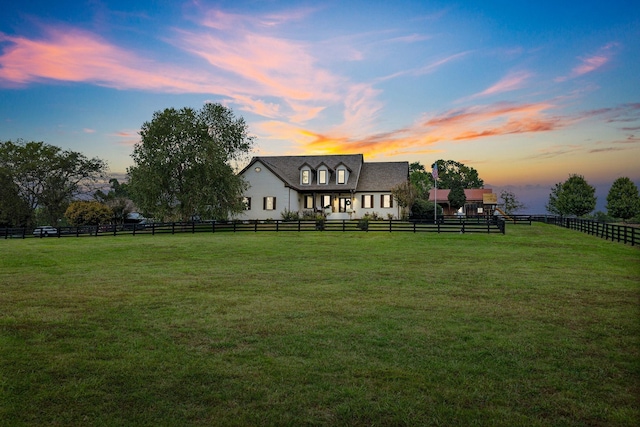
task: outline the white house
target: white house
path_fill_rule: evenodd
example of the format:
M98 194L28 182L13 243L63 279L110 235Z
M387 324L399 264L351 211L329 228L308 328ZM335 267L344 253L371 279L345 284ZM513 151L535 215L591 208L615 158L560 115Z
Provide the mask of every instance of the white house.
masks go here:
M254 157L249 164L240 173L250 186L244 195L246 207L244 213L237 216L238 219L281 219L281 214L285 211L297 212L301 215L306 211L327 213L327 219L356 219L368 214L375 213L384 218L391 216L398 219L400 210L391 193L393 188L408 180L409 172L409 162L375 162L365 163L362 154L349 155L287 156L266 156Z

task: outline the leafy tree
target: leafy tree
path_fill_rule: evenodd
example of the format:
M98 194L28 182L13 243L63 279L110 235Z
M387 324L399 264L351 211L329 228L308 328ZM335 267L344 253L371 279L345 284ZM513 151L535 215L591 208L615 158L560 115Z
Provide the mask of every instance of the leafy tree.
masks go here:
M638 189L634 183L627 177L621 177L615 180L607 196L607 211L611 216L622 219L626 221L640 213L640 198Z
M167 220L177 219L188 220L194 215L213 218L225 218L231 213L240 213L244 208L241 196L247 184L235 173L230 163L242 160L252 148L254 138L248 135L248 128L243 118L236 119L232 111L220 104L206 104L200 111L185 107L179 110L170 108L154 113L152 121L143 123L140 133L142 141L135 146L132 157L136 165L128 169L129 178L129 189L133 201L146 213L158 219Z
M93 201L75 201L70 204L65 213L65 216L73 226L96 225L109 223L112 217L112 210L105 204Z
M409 167L409 181L414 187L416 191L416 197L419 198L428 200L429 196L429 191L432 187L431 180L431 175L420 162L412 162Z
M134 208L134 205L129 196L128 184L120 184L118 180L113 178L108 182L111 184L111 188L109 192L105 194L103 191L99 190L94 194L94 198L99 202L103 203L109 207L112 211L112 216L116 223L124 223L129 213L133 212Z
M504 212L508 215L514 214L516 212L525 208L526 208L526 205L522 203L518 200L516 195L512 192L508 190L502 190L500 194L500 198L501 198L503 202L502 204L504 208Z
M549 212L559 215L567 215L584 216L595 209L596 203L595 188L588 184L584 177L573 173L565 182L555 184L550 194L546 207Z
M457 184L461 185L463 189L483 188L484 184L483 180L479 178L478 172L473 168L452 160L441 160L436 161L438 169L438 174L437 187L444 189L453 189ZM433 178L431 178L431 182L433 182Z
M69 203L78 196L91 193L98 183L104 176L107 170L106 162L97 158L89 159L80 153L59 148L42 142L26 142L19 140L15 142L9 141L0 143L0 170L10 177L19 198L27 211L26 225L30 225L34 220L36 208L40 210L43 220L54 225L61 219ZM0 199L0 205L8 204L10 199ZM21 222L15 218L11 222Z
M19 190L18 186L14 183L11 174L7 171L0 169L0 226L5 227L17 227L26 226L31 214L27 202L20 198Z
M420 162L414 162L409 165L409 181L401 184L392 189L392 193L398 204L403 210L403 216L409 211L413 217L425 218L422 211L429 198L429 192L431 188L430 174ZM433 218L433 211L430 216Z
M407 211L412 208L417 198L417 191L415 186L411 181L406 181L393 188L391 192L398 205L402 210L403 214L401 215L406 218Z
M466 202L466 197L463 186L459 183L454 181L451 183L453 184L448 195L448 200L450 205L454 210L458 210L459 208L464 206Z

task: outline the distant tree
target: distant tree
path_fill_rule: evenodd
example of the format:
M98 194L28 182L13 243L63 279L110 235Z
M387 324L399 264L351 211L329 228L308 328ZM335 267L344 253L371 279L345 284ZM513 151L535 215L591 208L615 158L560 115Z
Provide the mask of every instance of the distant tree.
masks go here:
M606 206L608 214L616 218L620 218L626 221L640 214L640 198L638 189L634 183L627 177L621 177L615 180L607 196L607 204Z
M516 195L512 192L508 190L502 190L500 194L500 198L502 199L502 204L504 208L504 212L508 215L514 214L516 212L525 208L526 208L526 205L522 203L518 200Z
M466 202L466 196L464 192L464 188L459 182L452 181L452 186L448 195L448 200L450 205L454 210L458 210L459 208L464 206Z
M106 204L112 211L112 218L118 223L122 224L130 213L135 209L133 202L129 197L128 184L120 184L118 180L114 178L109 180L111 187L109 192L105 193L101 190L96 191L94 197L97 201Z
M89 159L80 153L59 148L42 142L26 142L19 140L15 142L9 141L0 143L0 170L11 178L13 189L17 189L18 196L28 211L26 222L30 225L35 219L35 211L39 210L43 221L55 225L62 218L69 203L75 198L81 195L91 194L107 171L107 166L105 162L97 158ZM3 198L0 202L3 205L9 202Z
M135 165L128 169L130 194L133 200L144 212L158 219L167 220L175 219L188 220L194 215L213 218L225 218L232 213L239 213L245 209L241 197L246 187L244 180L234 172L231 162L242 160L249 152L253 144L253 137L248 135L248 128L243 118L236 119L231 109L218 104L207 104L200 110L185 108L178 110L171 108L155 112L151 121L143 124L140 132L141 142L135 146L132 156Z
M112 210L105 204L93 201L75 201L70 204L65 212L65 216L72 225L76 226L93 225L106 224L110 222L112 218Z
M464 189L484 188L484 184L483 180L479 178L478 172L473 168L452 160L441 160L436 161L438 169L438 176L437 187L444 189L451 189L458 184ZM430 182L434 182L432 177Z
M559 215L574 215L579 217L587 214L595 209L596 203L595 188L588 184L584 177L573 173L565 182L555 184L550 194L546 207L549 212Z

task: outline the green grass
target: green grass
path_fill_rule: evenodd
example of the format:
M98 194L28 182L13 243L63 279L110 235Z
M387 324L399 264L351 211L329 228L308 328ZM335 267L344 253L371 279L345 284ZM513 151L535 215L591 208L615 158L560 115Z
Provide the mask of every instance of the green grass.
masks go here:
M551 225L509 226L505 235L382 233L257 233L98 237L0 241L0 425L440 425L640 425L640 250Z

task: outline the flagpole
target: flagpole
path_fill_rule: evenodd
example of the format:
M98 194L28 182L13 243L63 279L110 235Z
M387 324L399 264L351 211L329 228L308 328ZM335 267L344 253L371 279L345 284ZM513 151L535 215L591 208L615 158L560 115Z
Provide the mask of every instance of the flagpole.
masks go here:
M434 185L435 183L434 192L434 224L438 223L437 222L437 187L438 173L437 162L432 165L432 175L434 179Z
M437 224L437 180L435 180L434 199L434 224Z

